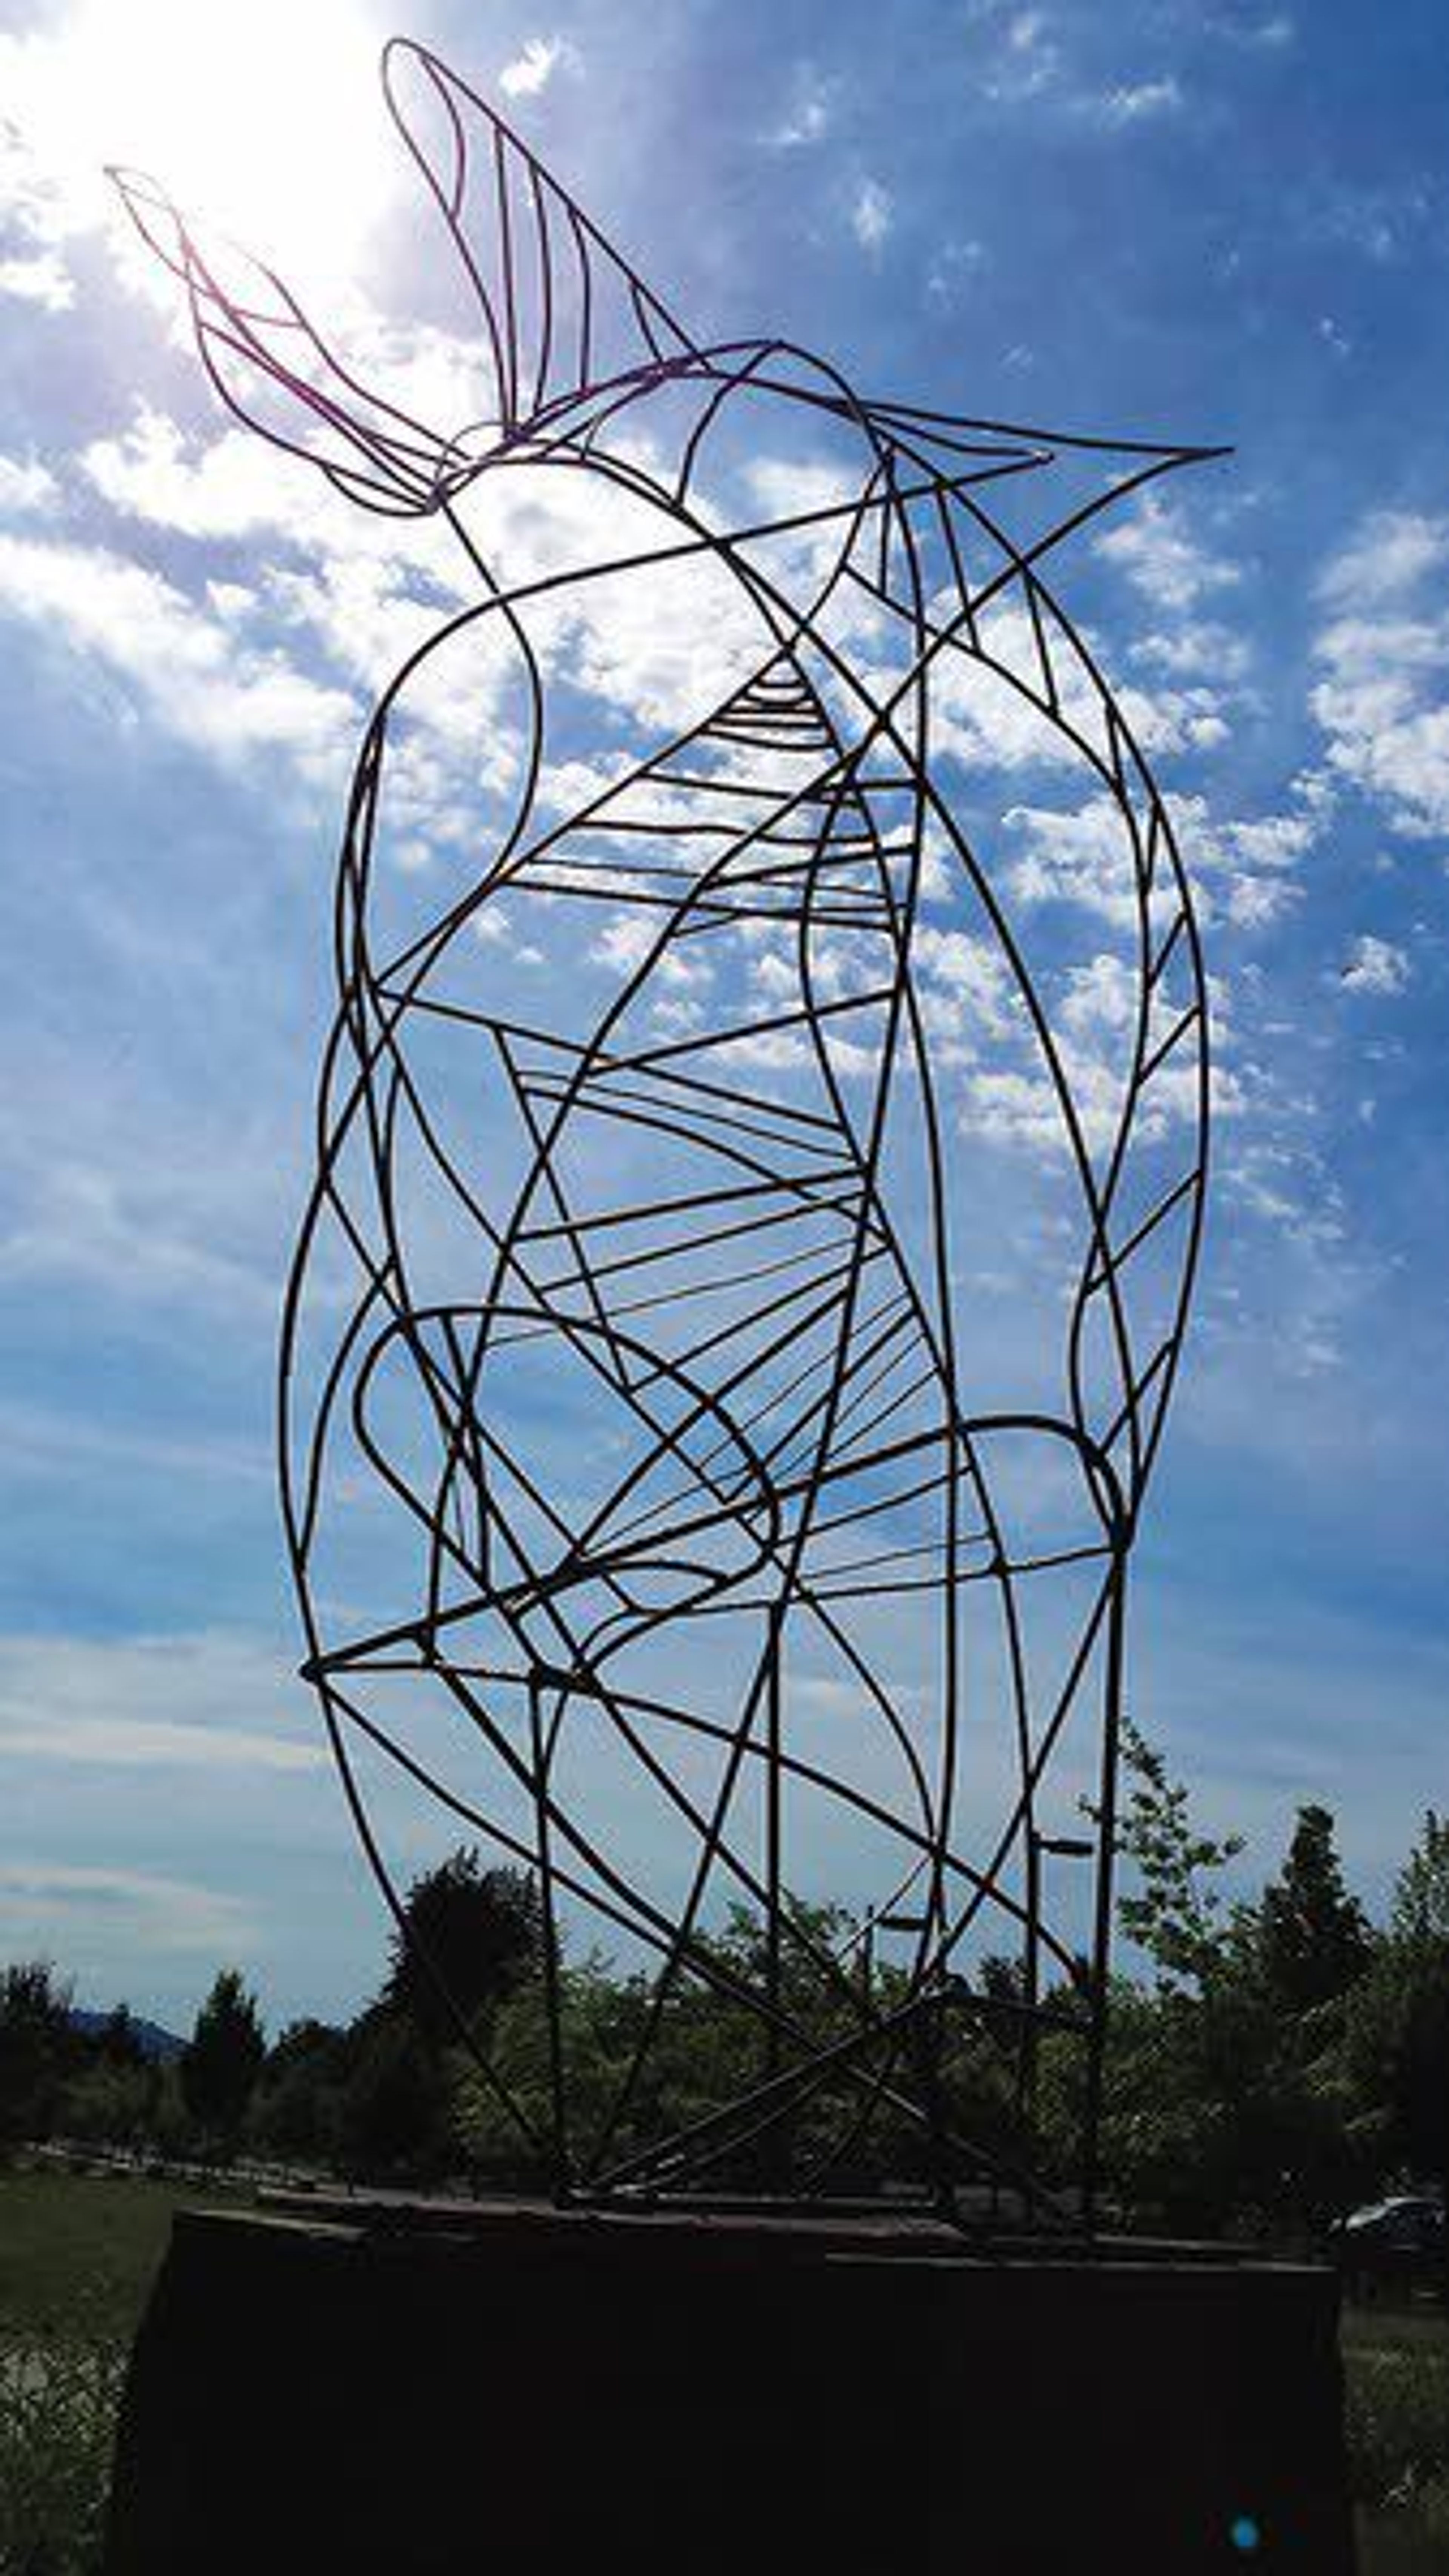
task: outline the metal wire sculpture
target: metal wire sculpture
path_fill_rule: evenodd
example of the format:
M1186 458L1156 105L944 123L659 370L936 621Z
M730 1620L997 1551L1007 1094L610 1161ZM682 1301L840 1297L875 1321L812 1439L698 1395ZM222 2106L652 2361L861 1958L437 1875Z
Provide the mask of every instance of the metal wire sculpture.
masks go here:
M228 407L372 510L451 522L476 592L403 666L368 725L350 795L335 898L337 1010L320 1087L317 1171L286 1299L279 1390L286 1524L315 1686L362 1844L400 1922L371 1776L406 1779L537 1879L546 1929L547 2110L525 2100L457 2017L529 2155L561 2196L847 2190L880 2136L949 2205L1076 2221L1094 2210L1128 1559L1178 1362L1204 1204L1208 1018L1199 937L1170 821L1121 706L1043 579L1044 558L1106 506L1207 450L1063 437L857 397L830 365L779 338L708 343L685 328L488 105L422 47L395 42L383 58L390 112L441 214L481 321L492 395L477 425L448 438L359 383L270 270L206 249L151 182L118 173L137 224L184 284L206 370ZM386 865L411 697L442 674L476 674L485 781L441 899L430 868ZM1126 953L1084 956L1015 862L982 783L1019 768L1029 754L1087 782L1074 884ZM606 2100L585 2102L572 2059L563 1932L583 1921L624 1939L648 1983ZM963 1279L995 1237L990 1190L1029 1210L1040 1188L1058 1211L1017 1269L1023 1299L1050 1269L1034 1397L1014 1396L1011 1322L968 1328ZM685 629L688 711L644 701L566 745L563 638L606 660L618 619L636 640ZM718 2099L681 2101L662 2076L680 1996L709 1993L738 2035ZM1043 2169L1030 2118L1043 2035L1080 2052L1081 2172ZM561 496L573 547L509 573L470 515L505 467L521 478L496 540ZM868 1899L846 1923L793 1892L834 1860ZM1064 1834L1049 1802L1068 1746L1095 1823ZM961 2069L990 2062L1007 2109L986 2136ZM373 1533L348 1582L327 1547L359 1514ZM753 1946L716 1937L726 1898L756 1927ZM1032 1147L1014 1166L992 1102Z

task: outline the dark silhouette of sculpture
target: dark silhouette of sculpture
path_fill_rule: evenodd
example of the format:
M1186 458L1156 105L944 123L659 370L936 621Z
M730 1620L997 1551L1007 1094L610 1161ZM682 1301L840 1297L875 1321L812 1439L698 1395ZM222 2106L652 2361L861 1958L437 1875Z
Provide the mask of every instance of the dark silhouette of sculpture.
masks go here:
M561 2196L737 2189L742 2175L825 2194L861 2167L875 2125L912 2136L946 2206L1009 2183L1034 2218L1090 2216L1110 1916L1113 1798L1127 1562L1177 1366L1204 1198L1208 1025L1199 942L1171 825L1124 712L1045 582L1047 557L1102 509L1205 450L1051 436L858 397L828 364L781 339L708 342L676 319L493 111L421 47L392 45L386 93L470 288L492 393L477 423L445 435L359 384L273 274L203 243L150 181L122 178L133 216L186 288L206 369L230 408L372 510L450 520L475 594L396 675L367 728L351 790L336 893L337 1012L321 1083L316 1177L287 1299L279 1386L286 1516L315 1685L364 1847L396 1911L372 1779L404 1780L538 1879L548 1937L553 2107L543 2123L490 2075ZM579 2109L559 1990L561 1923L600 1929L652 1964L653 1994L608 2103ZM431 687L480 755L474 810L407 873L392 812L413 702ZM685 2115L657 2080L677 1994L702 1983L759 2033L748 2080ZM1081 2042L1084 2193L1049 2188L1031 2161L1032 2072L1045 2028ZM1022 2114L1013 2145L966 2131L948 2070L963 2047L1005 2064ZM1009 786L1049 768L1086 801L1054 815L1066 872L1053 881ZM837 1944L792 1893L809 1883L860 1892L866 1916ZM730 1900L759 1926L753 1966L709 1936ZM1062 1832L1060 1777L1093 1801L1095 1830ZM580 674L609 702L581 735ZM809 2108L810 2154L775 2155Z

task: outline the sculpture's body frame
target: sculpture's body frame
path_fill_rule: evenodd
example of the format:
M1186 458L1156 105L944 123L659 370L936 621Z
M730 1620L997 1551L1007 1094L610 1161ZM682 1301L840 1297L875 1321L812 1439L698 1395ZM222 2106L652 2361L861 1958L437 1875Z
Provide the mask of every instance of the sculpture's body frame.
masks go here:
M1206 982L1188 886L1162 799L1093 656L1042 580L1041 559L1099 508L1198 452L1066 439L860 400L820 360L779 340L697 344L484 104L428 55L404 46L389 59L393 112L437 199L487 319L497 399L487 437L445 441L355 386L269 274L260 300L230 293L164 201L132 185L132 210L186 281L209 370L228 403L259 426L252 387L301 398L315 461L370 507L446 515L476 570L480 596L403 667L370 722L353 780L336 897L337 1011L320 1092L318 1168L285 1305L279 1415L287 1533L319 1699L363 1846L400 1922L405 1916L356 1766L366 1745L538 1877L546 1929L552 2108L542 2125L477 2052L531 2157L562 2196L720 2191L815 2103L839 2105L828 2145L790 2185L818 2193L852 2170L877 2112L920 2132L937 2186L1011 2182L1034 2217L1092 2214L1108 1963L1127 1564L1179 1357L1203 1218L1208 1098ZM953 1325L952 1134L916 964L923 883L944 860L987 931L1055 1113L1085 1239L1066 1322L1060 1410L971 1409L978 1370ZM966 666L1008 690L1085 765L1129 852L1136 985L1111 1136L1088 1132L1064 1039L1000 890L976 854L933 743L933 692ZM759 634L759 660L697 717L550 821L539 609L591 582L696 563L728 577ZM374 851L398 709L435 653L504 633L533 718L512 819L458 898L402 949L376 953ZM611 994L571 1031L449 999L447 979L486 908L508 894L584 920L602 900L640 926ZM1084 2195L1056 2195L1024 2164L956 2133L941 2073L947 2017L1006 2049L1028 2114L1040 2030L1072 2027L1084 2048ZM640 552L501 583L469 533L469 488L501 465L605 478L653 530ZM696 486L701 460L730 421L772 398L854 442L861 468L852 497L729 528ZM611 1927L658 1968L636 2053L586 2142L573 2116L559 1972L561 1908ZM340 1445L369 1461L421 1540L420 1579L406 1619L338 1620L316 1570ZM704 2112L623 2144L680 1980L703 1982L759 2025L757 2077ZM807 1795L848 1811L897 1856L857 1946L834 1955L789 1899L792 1802ZM543 1347L621 1466L586 1512L539 1480L497 1394L515 1354ZM668 1806L692 1858L668 1898L636 1876L556 1783L580 1728L607 1729L622 1771ZM501 1197L449 1150L414 1039L440 1017L485 1055L525 1143ZM665 1037L649 1014L664 980L758 925L793 951L796 984L778 1003ZM1043 1781L1072 1720L1095 1728L1089 1953L1048 1921L1042 1856L1084 1848L1041 1828ZM969 1593L995 1601L1014 1785L994 1817L971 1812L961 1776ZM883 1804L868 1766L802 1748L791 1705L802 1629L830 1656L909 1789ZM997 1502L994 1461L1022 1441L1070 1464L1090 1530L1059 1555L1022 1552ZM451 1788L371 1697L406 1674L453 1709L503 1792L493 1807ZM1066 453L1122 459L1119 478L1030 543L1008 536L991 493ZM1069 1560L1092 1568L1092 1596L1049 1706L1033 1705L1023 1590ZM872 1659L871 1627L909 1600L935 1639L930 1723L917 1727ZM411 1237L419 1155L479 1258L447 1296L422 1289ZM432 1427L437 1468L426 1487L389 1452L379 1391L402 1376ZM729 1713L685 1685L650 1686L651 1654L688 1636L701 1669L736 1654ZM354 1291L319 1363L308 1318L321 1236L350 1264ZM1014 1995L981 1993L965 1964L989 1923L1014 1928L1022 1959ZM744 1899L763 1927L757 1974L745 1974L708 1933L722 1893ZM852 656L843 606L865 602L893 638L890 681ZM657 1150L696 1184L621 1197L619 1156ZM995 656L990 623L1003 604L1030 623L1032 666ZM425 152L395 93L406 77L443 122L444 150ZM884 2002L868 1969L875 1926L908 1944ZM635 430L663 395L686 422L661 457ZM1142 1141L1171 1131L1170 1167L1144 1201ZM825 2041L791 2003L805 1978L832 2007ZM714 1759L708 1797L660 1740ZM1145 1347L1136 1286L1156 1262L1156 1319ZM479 165L492 214L479 250Z

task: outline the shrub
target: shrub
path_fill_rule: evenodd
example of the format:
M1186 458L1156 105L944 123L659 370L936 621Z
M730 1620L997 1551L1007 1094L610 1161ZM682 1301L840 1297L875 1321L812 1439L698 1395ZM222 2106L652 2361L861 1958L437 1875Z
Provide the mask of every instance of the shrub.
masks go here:
M124 2338L51 2341L28 2331L0 2330L0 2566L8 2576L96 2576L99 2566L116 2422L128 2355Z
M1368 2349L1348 2355L1345 2423L1354 2500L1367 2505L1419 2505L1426 2513L1437 2489L1434 2511L1449 2518L1449 2354L1409 2349Z

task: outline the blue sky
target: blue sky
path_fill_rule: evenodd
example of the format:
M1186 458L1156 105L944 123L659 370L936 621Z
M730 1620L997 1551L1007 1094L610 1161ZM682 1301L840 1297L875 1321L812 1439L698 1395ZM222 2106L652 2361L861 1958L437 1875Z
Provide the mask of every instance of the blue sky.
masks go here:
M733 6L417 9L406 23L505 109L675 310L712 337L774 330L827 353L867 393L1093 433L1230 443L1236 452L1103 519L1056 580L1132 701L1202 897L1220 1043L1214 1196L1195 1329L1139 1554L1130 1704L1216 1821L1250 1833L1249 1877L1274 1865L1301 1798L1331 1803L1354 1878L1378 1897L1427 1803L1446 1804L1444 1575L1448 1194L1442 1150L1449 847L1449 519L1441 420L1449 363L1449 41L1437 5L1144 7ZM223 1958L254 1976L272 2013L351 2009L377 1975L383 1936L301 1684L273 1492L270 1358L328 1006L325 941L337 812L369 697L458 592L433 530L370 520L224 420L161 287L95 177L104 152L206 191L374 366L450 421L473 416L477 348L373 96L381 17L362 7L234 12L0 7L0 606L6 887L0 1425L8 1539L0 1569L0 1955L51 1951L94 1998L185 2016ZM1091 817L1023 758L996 782L1023 903L1090 906ZM1001 1235L1051 1175L1027 1110L980 1090L961 1105L963 1149L995 1154ZM686 639L620 633L587 664L601 709L669 692ZM398 840L398 902L456 788L445 727L412 778L415 826Z

